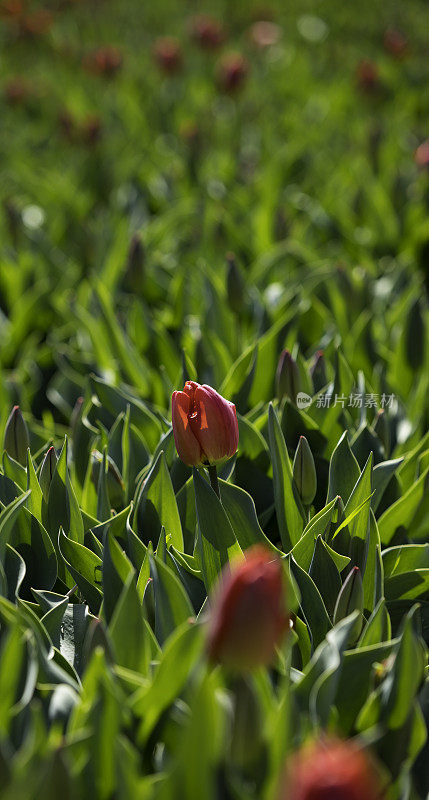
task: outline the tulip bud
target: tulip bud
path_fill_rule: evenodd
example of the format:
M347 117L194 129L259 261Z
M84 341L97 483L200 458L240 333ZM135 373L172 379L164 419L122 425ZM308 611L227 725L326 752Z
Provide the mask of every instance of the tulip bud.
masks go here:
M172 397L172 419L173 431L177 452L182 461L189 466L200 466L204 464L216 464L229 458L236 452L238 445L238 423L234 404L226 400L211 387L207 385L201 385L194 381L186 381L183 391L174 391Z
M315 353L313 363L310 369L310 374L313 382L314 392L316 393L321 391L326 385L328 381L326 370L326 363L323 351L320 350Z
M39 483L42 490L45 501L47 502L51 483L58 459L54 448L52 445L46 453L40 468L39 477Z
M228 303L231 309L237 314L239 314L243 307L245 288L245 283L241 272L238 266L235 255L232 253L228 253L226 257L227 263L227 293Z
M378 772L369 754L352 741L341 741L333 738L318 741L304 747L290 759L279 793L279 800L349 800L382 800L381 782Z
M205 14L199 14L191 19L189 27L191 37L204 49L211 50L215 50L222 44L224 37L224 33L221 24L214 18Z
M210 660L239 671L245 671L270 663L275 653L275 649L281 642L289 625L289 616L286 609L284 576L282 563L276 555L260 545L255 545L246 552L244 561L232 566L231 571L223 574L222 580L212 600L212 604L207 647Z
M411 307L407 315L405 323L405 343L406 357L409 367L414 371L421 369L425 361L426 327L420 300L418 297Z
M141 287L144 274L145 256L145 252L140 234L135 233L131 240L128 252L126 268L125 281L127 288L129 287L132 291L138 291Z
M355 642L359 636L362 626L362 616L364 600L363 586L361 572L358 567L354 567L350 572L343 585L338 595L334 611L334 625L357 609L360 613L355 624L350 633L350 643Z
M429 140L426 140L418 146L415 152L414 157L415 163L421 168L429 168Z
M219 86L223 91L231 93L235 92L242 87L248 74L249 66L247 60L239 53L226 53L220 61L218 67L218 82Z
M384 48L396 59L401 60L407 55L408 49L408 41L404 34L400 31L393 28L388 28L385 33L384 38Z
M282 351L279 360L276 375L276 381L277 397L281 400L285 395L289 397L292 402L296 404L297 395L301 388L301 380L298 366L288 349Z
M182 51L179 41L173 37L166 36L158 39L155 43L153 51L155 60L162 71L167 74L173 74L179 71L182 65Z
M4 443L3 448L7 451L8 455L23 466L26 466L27 456L27 450L29 446L29 435L27 426L18 405L15 405L7 421L4 436Z
M389 425L386 413L384 409L379 409L374 420L373 429L376 434L382 443L383 444L386 455L388 455L390 451L390 434Z
M293 463L293 477L304 506L310 506L315 497L317 486L317 480L314 459L307 440L304 436L300 436Z
M367 59L363 59L359 63L356 69L356 78L359 89L368 94L376 93L380 87L379 71L377 65L373 62Z

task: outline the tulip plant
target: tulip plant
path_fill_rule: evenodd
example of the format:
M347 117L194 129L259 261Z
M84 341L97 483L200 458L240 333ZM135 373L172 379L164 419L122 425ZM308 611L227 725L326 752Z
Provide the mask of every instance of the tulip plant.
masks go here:
M0 343L0 800L333 800L427 800L429 789L429 307L429 147L427 39L429 3L413 0L400 5L344 2L262 3L112 0L108 3L0 0L2 67L0 91Z

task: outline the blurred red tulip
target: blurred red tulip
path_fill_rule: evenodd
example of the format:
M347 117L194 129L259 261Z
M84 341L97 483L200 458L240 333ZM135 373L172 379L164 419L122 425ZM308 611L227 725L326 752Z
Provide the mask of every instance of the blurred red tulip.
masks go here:
M61 133L67 140L71 141L74 139L76 131L76 125L75 120L71 112L67 108L60 111L58 118L58 125Z
M358 63L356 70L356 78L358 86L364 93L373 93L380 88L380 83L378 67L374 62L368 59L363 59Z
M231 567L231 571L224 573L219 586L212 599L212 604L208 638L208 653L210 660L221 663L236 670L245 671L270 663L289 626L289 618L286 605L286 593L282 563L278 556L261 545L255 545L245 552L245 560Z
M4 89L4 96L6 103L12 106L17 106L23 104L28 99L30 92L28 85L21 77L12 77L6 83Z
M393 28L388 28L385 33L384 38L384 49L388 52L395 58L399 60L406 56L408 52L408 41L402 32Z
M221 24L214 18L208 15L201 14L191 18L189 26L191 37L204 49L215 50L221 45L224 40L224 32Z
M40 8L32 12L21 16L19 20L21 35L36 38L46 34L50 31L53 21L52 13L48 9Z
M278 43L282 33L280 26L270 21L263 20L255 22L251 27L250 36L253 44L262 49L270 47Z
M325 739L304 747L291 758L279 795L279 800L381 800L382 796L379 776L368 754L353 742L334 739Z
M247 59L239 53L228 53L223 56L219 62L218 67L218 83L220 88L226 92L234 92L241 88L247 76L249 69L249 65Z
M179 71L182 66L182 51L180 43L175 37L161 37L155 43L153 49L153 54L156 62L161 70L168 74L173 74Z
M101 75L110 78L114 76L120 69L123 61L121 52L114 46L101 47L84 57L83 61L83 65L86 70L94 74Z
M102 134L102 122L99 116L95 114L89 114L82 125L81 134L83 142L88 145L93 145L100 141Z
M24 8L23 3L19 0L4 0L0 5L0 16L6 19L10 19L11 20L19 18L23 14Z
M416 150L414 155L414 159L417 165L422 168L429 168L429 139L419 145Z
M201 385L193 381L187 381L182 391L174 391L172 397L172 417L173 431L177 452L184 463L190 466L195 466L205 464L214 464L230 457L237 451L239 437L237 417L234 404L226 400L211 387L207 385Z

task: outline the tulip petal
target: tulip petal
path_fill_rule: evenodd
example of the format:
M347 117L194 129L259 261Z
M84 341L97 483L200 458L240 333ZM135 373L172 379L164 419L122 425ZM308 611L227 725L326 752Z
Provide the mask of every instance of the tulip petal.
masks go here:
M200 445L193 432L189 423L188 414L190 409L191 401L188 393L175 391L172 396L172 413L173 431L176 448L179 456L184 463L190 466L195 466L202 463L202 455Z
M204 385L196 387L194 397L197 414L194 420L190 420L193 431L198 440L202 450L209 461L215 462L231 456L236 452L238 444L238 424L234 405L222 397L210 386Z

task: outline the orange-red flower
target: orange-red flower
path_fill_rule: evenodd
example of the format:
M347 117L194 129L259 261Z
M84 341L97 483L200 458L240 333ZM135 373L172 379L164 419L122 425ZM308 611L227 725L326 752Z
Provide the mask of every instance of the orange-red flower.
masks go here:
M399 30L392 28L388 28L385 33L384 38L384 49L388 52L396 59L400 60L406 56L408 52L408 41L404 34Z
M374 62L368 59L362 59L358 64L356 70L356 78L358 86L363 92L370 93L376 92L380 87L380 81L378 67Z
M191 36L203 49L208 49L213 50L218 48L222 43L224 39L224 32L220 23L214 18L205 14L200 14L191 18L189 27Z
M380 779L372 761L366 751L360 748L350 740L343 741L332 738L316 742L303 748L291 758L280 791L279 800L381 800L382 796Z
M417 148L415 152L414 157L415 162L419 167L424 168L429 168L429 139L420 144Z
M226 92L234 92L241 88L247 76L249 68L247 59L239 53L228 53L223 56L218 65L218 83L220 88Z
M153 54L156 62L161 70L168 74L173 74L179 71L182 65L182 52L180 42L173 37L168 36L159 38L155 43L153 49Z
M286 594L282 564L278 556L261 545L256 545L245 552L245 559L225 574L213 598L208 638L208 653L210 660L221 663L236 670L245 671L270 663L275 653L276 646L280 644L289 626L289 616L286 609Z
M84 68L88 71L98 75L103 75L108 78L112 77L120 70L123 61L121 52L114 46L101 47L84 57L83 62Z
M282 32L280 26L273 22L264 20L261 20L254 23L251 27L250 32L250 36L253 44L262 49L271 47L279 42Z
M183 462L191 467L209 463L213 464L231 457L236 452L238 444L238 423L234 404L226 400L211 387L207 385L201 385L193 381L187 381L182 391L174 391L172 397L172 420L174 437L177 451Z

